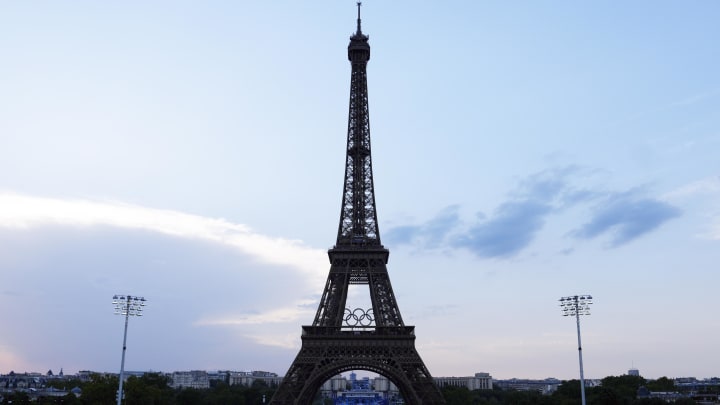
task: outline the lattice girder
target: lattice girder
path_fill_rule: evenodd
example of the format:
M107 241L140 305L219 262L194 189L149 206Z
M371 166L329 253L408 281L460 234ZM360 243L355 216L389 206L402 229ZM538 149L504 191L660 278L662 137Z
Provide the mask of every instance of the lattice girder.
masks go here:
M388 257L388 250L380 248L370 250L362 249L330 249L329 254L331 262L331 267L321 301L312 326L342 326L343 315L346 304L349 284L368 284L371 303L377 326L403 326L402 317L393 292L386 265Z
M366 64L369 58L369 47L366 36L359 33L351 38L351 44L349 48L349 58L352 63L350 99L349 103L347 144L344 185L340 221L336 246L364 245L375 246L381 246L377 218L372 168Z

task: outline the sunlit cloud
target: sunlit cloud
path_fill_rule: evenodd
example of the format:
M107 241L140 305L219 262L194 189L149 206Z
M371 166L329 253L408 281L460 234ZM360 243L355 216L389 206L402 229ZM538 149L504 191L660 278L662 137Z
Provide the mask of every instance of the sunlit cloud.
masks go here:
M145 230L175 237L201 240L224 245L237 249L265 263L288 266L308 274L312 278L323 278L326 259L324 251L306 246L301 241L270 237L253 232L248 226L231 222L221 218L211 218L170 210L157 209L116 202L104 202L75 199L62 199L37 197L6 193L0 193L0 227L26 229L51 225L77 227L108 226L120 228Z
M662 199L668 201L684 203L691 201L696 203L701 200L710 200L709 206L715 208L703 213L706 218L702 231L698 233L698 237L717 240L720 239L720 210L716 207L720 207L720 175L714 175L696 180L681 186L663 195Z
M251 325L275 323L296 323L300 320L305 320L310 318L315 311L302 303L292 306L272 309L261 313L243 314L233 314L226 317L221 317L202 319L196 322L195 325L200 326L228 326Z
M702 195L711 195L720 196L720 176L713 176L691 182L675 189L662 196L663 199L672 200L676 200L696 197Z
M273 334L264 335L254 334L243 335L249 339L260 345L288 349L297 349L299 346L299 339L296 333L283 334L285 335Z

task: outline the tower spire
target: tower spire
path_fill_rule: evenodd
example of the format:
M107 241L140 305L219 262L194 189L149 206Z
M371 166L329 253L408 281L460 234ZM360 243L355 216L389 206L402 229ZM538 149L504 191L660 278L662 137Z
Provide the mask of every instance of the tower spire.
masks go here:
M357 20L357 28L355 33L350 38L350 42L348 46L348 57L353 65L353 69L355 69L355 64L366 64L370 58L370 47L368 42L369 38L368 36L363 34L361 30L361 15L360 11L362 2L358 1L357 4L358 11ZM365 69L363 65L362 69Z

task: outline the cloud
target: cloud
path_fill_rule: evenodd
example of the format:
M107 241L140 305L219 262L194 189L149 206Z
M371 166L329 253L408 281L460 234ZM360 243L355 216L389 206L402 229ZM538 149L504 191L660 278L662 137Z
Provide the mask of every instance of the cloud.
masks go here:
M680 210L661 200L643 196L640 189L623 192L596 190L574 184L588 184L588 179L599 171L575 166L568 166L541 171L521 179L508 196L489 216L478 212L476 222L468 224L460 220L458 204L449 206L425 223L399 226L391 229L388 234L392 243L418 245L428 250L447 247L467 249L479 257L490 258L509 258L518 255L535 240L551 216L561 214L569 209L588 207L592 204L596 204L586 215L590 218L578 229L572 230L570 234L579 239L590 239L605 234L611 234L611 246L616 247L640 237L657 228L665 222L680 215ZM563 255L571 254L575 248L569 247L559 251ZM702 187L707 188L708 184L703 183Z
M202 240L232 247L252 256L256 259L269 264L289 266L314 277L322 278L325 274L325 254L323 250L311 248L296 240L270 237L253 232L248 226L230 222L224 219L209 218L171 210L163 210L116 202L103 202L75 199L71 200L37 197L3 193L0 196L0 227L23 229L52 225L79 227L106 226L129 229L145 230L176 237Z
M666 201L677 202L685 204L691 204L695 207L705 206L720 207L720 176L713 175L690 182L679 187L663 195L662 199ZM696 235L705 239L720 240L720 211L716 207L714 210L704 211L703 215L705 218L702 227L705 228ZM690 208L687 210L694 210L694 208Z
M421 226L406 225L390 228L385 234L385 240L390 243L395 245L408 244L412 243L414 240L422 235L423 227Z
M548 216L583 202L597 198L597 193L589 190L573 187L570 181L573 176L583 173L584 169L577 166L567 166L543 171L531 175L520 181L516 189L510 193L510 198L496 209L492 217L480 221L452 240L452 247L465 247L480 257L503 258L515 256L531 243L545 224Z
M611 246L616 247L629 242L657 228L669 220L681 215L681 211L677 208L659 200L637 196L634 191L624 193L619 193L611 196L596 207L590 220L572 233L576 237L584 239L591 239L603 234L611 234Z
M431 245L436 244L443 240L451 230L460 224L459 213L458 215L459 206L455 205L451 205L442 210L433 218L424 225L423 228L424 235L427 243Z
M553 210L549 205L530 200L505 203L498 208L491 219L473 226L464 234L457 237L452 244L456 247L465 247L481 257L507 257L515 255L529 244L545 222L544 217Z
M468 226L461 221L459 214L460 205L447 206L431 219L420 225L404 225L392 228L387 232L389 242L397 245L410 244L418 245L426 249L430 249L448 246L454 248L465 248L482 257L509 257L515 255L532 242L536 234L544 225L546 216L556 211L580 202L596 198L596 194L588 190L572 188L567 179L582 170L575 165L547 170L536 173L520 181L516 189L511 192L508 201L501 204L490 218L481 213L477 213L477 223Z
M222 326L245 325L253 325L273 323L290 323L301 319L305 320L311 318L315 311L312 307L309 307L310 302L303 302L293 306L274 309L260 313L233 315L224 317L198 320L195 324L199 326ZM313 304L318 305L314 300Z
M452 205L445 208L433 218L420 225L402 225L389 230L390 241L399 244L418 244L427 249L448 246L454 248L466 248L481 257L510 257L517 254L529 245L544 225L547 215L578 203L596 198L596 193L586 190L572 187L569 182L569 178L583 170L575 165L547 170L536 173L520 181L517 187L510 194L508 200L500 205L490 217L477 212L477 222L468 226L460 220L458 205Z
M0 283L0 305L25 309L21 311L5 311L0 318L3 324L13 325L0 339L0 364L19 369L54 368L60 363L68 370L86 368L109 371L115 364L115 339L122 330L118 319L112 315L111 295L120 292L142 295L150 301L143 318L132 322L133 346L132 367L228 367L258 358L270 365L284 364L286 353L268 347L290 347L299 343L298 323L312 321L316 307L309 301L322 291L328 266L325 251L309 247L298 241L270 237L256 232L245 225L220 219L120 203L46 198L0 193L0 261L6 270ZM46 334L29 333L40 324L47 333L66 338L48 343ZM188 347L206 348L178 359L172 355Z
M250 339L255 343L259 345L282 348L285 349L297 349L299 346L299 340L296 333L291 333L280 335L275 333L273 334L249 334L243 335L247 338Z
M577 173L581 169L576 166L565 167L546 170L531 175L520 181L516 189L510 193L511 197L522 199L528 199L538 201L549 202L554 201L566 194L574 194L575 190L571 189L568 182L568 178Z
M720 176L712 176L689 183L667 193L663 197L663 199L674 200L680 199L695 198L708 195L715 196L720 196Z
M458 305L454 304L446 304L444 305L430 305L423 308L419 313L416 318L418 319L439 318L445 317L457 314L462 312L462 308Z
M387 241L397 245L402 244L419 243L425 247L431 248L442 243L446 236L455 228L460 224L459 213L459 206L455 205L451 205L443 209L435 216L420 226L414 226L410 225L391 228L386 234Z

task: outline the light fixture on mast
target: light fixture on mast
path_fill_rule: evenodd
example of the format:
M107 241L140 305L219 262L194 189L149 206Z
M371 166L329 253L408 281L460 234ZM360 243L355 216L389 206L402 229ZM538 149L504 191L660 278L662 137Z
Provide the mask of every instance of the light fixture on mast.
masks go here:
M128 324L129 316L142 316L143 309L146 305L146 300L144 297L140 297L127 295L114 295L112 303L113 303L116 315L125 315L125 322L123 344L121 365L119 381L119 386L117 394L117 405L121 405L123 397L124 367Z
M592 303L592 296L588 295L576 295L574 296L563 297L559 300L563 316L574 316L576 319L577 329L578 349L579 361L581 397L582 405L586 405L584 375L583 370L582 351L580 327L580 315L590 315L590 306Z

